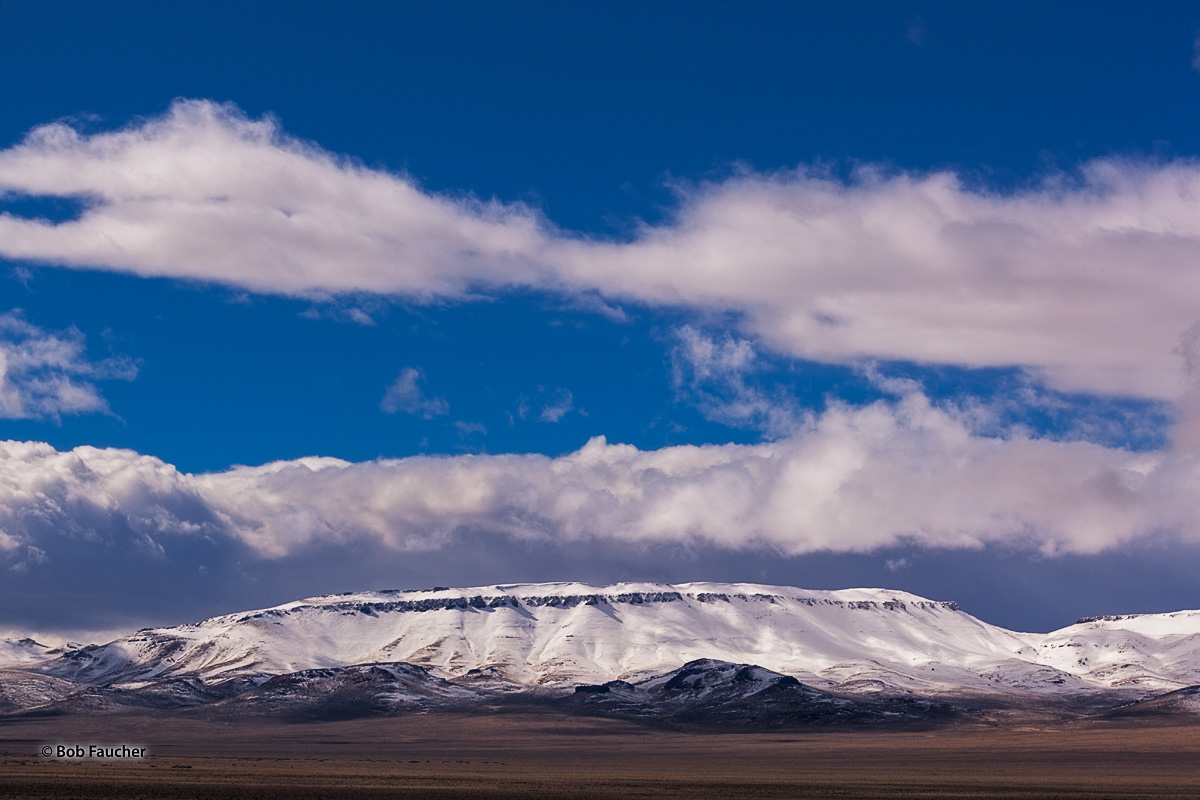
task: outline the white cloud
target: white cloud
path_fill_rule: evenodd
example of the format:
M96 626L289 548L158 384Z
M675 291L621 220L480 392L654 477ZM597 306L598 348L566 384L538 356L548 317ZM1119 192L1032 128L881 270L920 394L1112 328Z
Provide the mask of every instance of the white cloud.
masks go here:
M528 416L530 408L530 402L528 397L522 395L518 397L515 409L515 417L512 412L508 412L509 422L510 426L514 426L518 418L522 421L526 420Z
M116 357L92 363L87 358L83 334L73 329L59 333L50 333L28 322L18 311L0 314L0 419L57 419L64 415L107 412L108 406L95 385L95 381L110 379L132 380L136 375L136 366L128 359Z
M465 438L474 435L487 435L487 430L486 426L478 422L456 421L454 425L460 437Z
M453 201L424 194L406 178L373 171L283 135L273 120L249 121L232 107L200 101L174 103L168 115L119 131L85 137L63 123L36 128L21 144L0 153L0 190L37 195L80 197L88 205L80 219L57 224L0 214L0 239L6 256L78 266L99 266L136 274L213 280L258 291L298 294L362 290L422 294L454 294L502 269L513 279L535 277L526 265L528 253L540 243L536 220L522 208L481 202ZM502 263L505 251L517 257L506 268Z
M448 413L449 405L444 399L425 396L419 385L423 378L422 373L417 368L405 367L394 382L388 387L380 403L380 409L387 413L401 412L415 415L428 419Z
M772 437L782 437L796 430L806 420L794 400L779 392L771 394L747 381L747 377L759 369L758 355L751 342L727 334L714 338L688 324L674 331L676 344L671 351L671 380L678 397L696 406L708 419L736 427L747 427L757 429Z
M347 311L347 315L349 319L357 324L365 326L376 326L375 321L365 312L358 308L352 308Z
M573 295L565 305L563 309L584 313L600 315L614 324L629 324L630 316L623 308L607 303L604 299L592 292L584 292Z
M528 287L617 301L734 311L765 345L794 356L838 363L894 359L974 367L1019 365L1043 376L1057 389L1174 399L1183 386L1174 344L1200 317L1193 299L1200 295L1200 165L1192 161L1153 162L1098 160L1072 174L1004 194L970 187L953 173L890 173L864 168L845 181L809 168L767 175L743 172L723 181L682 188L674 217L659 225L642 226L629 242L598 241L559 231L524 205L445 198L423 191L405 176L373 170L285 136L273 120L249 120L231 107L186 100L165 115L119 131L85 136L62 124L45 126L0 155L0 191L83 198L87 205L79 219L58 224L0 214L0 254L10 259L216 281L260 292L313 295L374 292L422 298L457 297L509 287Z
M561 388L555 392L555 399L543 407L538 417L544 422L556 423L569 413L575 409L573 393Z
M753 368L756 355L752 343L726 335L722 341L707 336L692 326L686 324L674 332L679 343L674 353L681 358L675 365L674 378L676 383L691 381L703 383L714 380L726 381L732 378L739 378ZM683 375L685 369L690 375Z
M10 539L8 550L34 546L53 554L47 542L59 537L102 539L115 533L162 546L169 558L175 541L204 535L247 546L263 557L282 558L316 544L367 542L401 551L430 551L451 547L460 534L531 543L541 547L672 545L783 552L864 552L911 543L931 548L973 548L996 544L1047 553L1093 553L1164 536L1200 542L1200 457L1195 449L1140 454L1084 442L978 436L951 414L933 407L922 394L910 394L897 401L856 408L835 406L786 439L755 445L677 446L649 452L595 438L577 452L554 458L534 454L422 457L354 463L328 458L311 458L190 476L146 455L85 447L59 453L46 444L0 443L0 527Z
M124 450L83 447L61 453L45 443L0 441L0 530L4 531L8 550L38 550L38 544L58 536L90 542L114 536L114 530L147 543L161 536L220 534L225 530L195 486L195 480L155 458Z

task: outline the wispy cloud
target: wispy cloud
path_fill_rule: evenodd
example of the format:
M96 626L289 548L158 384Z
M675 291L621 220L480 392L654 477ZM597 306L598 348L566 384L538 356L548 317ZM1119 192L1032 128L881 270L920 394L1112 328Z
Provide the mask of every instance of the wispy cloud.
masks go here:
M375 326L376 324L373 318L369 316L366 312L358 308L352 308L347 311L347 317L354 323L365 326Z
M794 401L781 391L771 392L752 384L748 378L759 370L758 355L752 343L726 333L715 338L690 325L685 325L673 332L676 342L670 352L672 384L679 398L696 406L708 419L735 427L756 429L773 438L778 438L794 432L806 419Z
M1166 448L1172 439L1180 439L1184 424L1180 419L1188 397L1174 404L1161 401L1059 393L1048 389L1032 375L1017 373L993 380L986 395L976 394L971 387L958 384L952 394L939 396L937 406L962 422L973 434L1002 438L1039 436L1066 441L1085 441L1143 451ZM926 385L915 379L883 374L876 363L860 364L859 373L879 391L899 398L929 393Z
M539 419L544 422L555 423L561 421L563 417L575 409L574 398L570 391L560 388L554 394L554 398L543 407L539 415Z
M109 407L95 384L103 380L133 380L137 373L136 363L126 357L115 357L94 361L87 358L84 336L74 329L56 333L48 332L29 322L17 311L0 314L0 419L57 419L65 415L108 412Z
M621 307L607 302L601 297L592 292L584 292L571 297L565 305L565 309L579 312L599 315L616 324L627 324L631 321L629 314Z
M910 42L918 46L923 46L925 42L927 32L926 27L922 19L918 17L908 23L906 30L906 35Z
M412 367L405 367L394 382L388 386L380 403L381 410L387 413L406 413L429 419L448 413L450 408L448 402L441 398L427 396L421 389L420 384L423 380L423 375L419 369Z
M1200 317L1192 298L1200 295L1200 165L1193 161L1098 160L1006 194L969 186L953 172L909 173L862 167L845 180L811 167L769 174L741 171L725 180L678 188L678 206L662 224L641 226L629 241L602 241L559 231L535 211L523 205L445 197L424 191L406 176L373 170L287 136L273 119L249 120L234 107L184 100L164 115L118 131L85 135L61 123L40 128L0 155L0 191L29 195L89 198L78 219L57 223L0 213L0 255L15 260L214 281L258 292L319 296L374 292L419 299L465 298L512 287L530 287L603 301L691 307L734 312L756 345L801 358L841 363L873 359L984 367L1024 367L1055 389L1172 399L1184 388L1175 343Z
M487 430L486 426L479 422L455 421L454 426L460 437L465 438L474 435L487 435Z

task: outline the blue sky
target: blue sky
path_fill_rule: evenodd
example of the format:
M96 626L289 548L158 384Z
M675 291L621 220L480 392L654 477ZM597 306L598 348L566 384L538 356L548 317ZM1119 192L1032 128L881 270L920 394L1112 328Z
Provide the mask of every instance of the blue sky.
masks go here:
M824 588L879 584L960 602L976 615L1010 627L1051 628L1087 614L1197 607L1195 503L1200 426L1194 381L1200 178L1200 10L1166 2L1136 14L1123 4L612 4L588 9L559 4L177 4L9 2L0 7L0 441L0 620L0 629L80 636L355 588L529 580L753 580Z

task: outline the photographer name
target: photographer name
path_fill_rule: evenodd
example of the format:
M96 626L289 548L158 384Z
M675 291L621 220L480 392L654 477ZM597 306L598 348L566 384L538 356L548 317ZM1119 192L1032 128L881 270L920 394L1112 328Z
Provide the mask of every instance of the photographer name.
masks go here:
M134 747L126 745L60 745L46 745L40 748L40 753L43 757L54 758L79 759L142 759L147 757L146 747Z

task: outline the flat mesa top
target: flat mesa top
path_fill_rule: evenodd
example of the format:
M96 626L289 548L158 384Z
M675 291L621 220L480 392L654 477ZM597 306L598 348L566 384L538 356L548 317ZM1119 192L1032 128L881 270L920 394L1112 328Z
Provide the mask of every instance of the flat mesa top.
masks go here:
M579 582L543 582L539 583L511 583L457 588L440 586L422 589L394 589L319 595L266 608L213 617L198 624L216 624L234 621L260 614L306 608L404 602L439 601L503 598L577 598L595 596L624 601L631 595L645 595L649 599L664 599L662 595L679 595L683 599L704 599L701 595L722 595L731 598L746 598L828 602L834 604L862 602L880 603L931 604L957 609L956 604L937 602L903 591L877 588L853 588L834 590L811 590L788 586L747 583L695 582L682 583L624 582L608 585L596 585Z
M298 605L315 605L386 601L390 599L445 599L506 596L517 597L537 597L644 594L677 593L684 596L704 594L747 595L768 595L772 597L826 599L846 602L861 601L883 602L897 600L908 602L930 602L924 598L903 591L874 588L854 588L835 590L812 590L789 586L746 583L700 582L677 583L625 582L608 585L596 585L579 582L541 582L543 583L503 584L461 588L439 587L411 590L387 590L326 595L309 598L280 606L286 608Z

